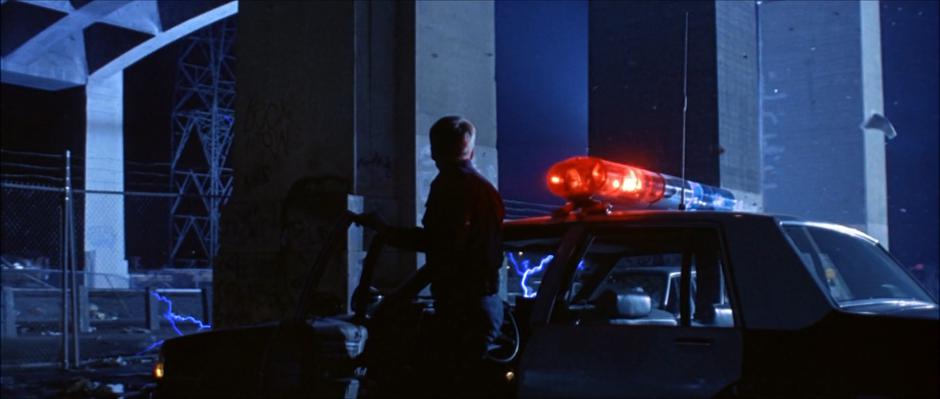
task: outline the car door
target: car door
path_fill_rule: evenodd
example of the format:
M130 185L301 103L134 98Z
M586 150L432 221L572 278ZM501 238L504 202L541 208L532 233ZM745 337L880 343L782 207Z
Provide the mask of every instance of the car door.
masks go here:
M664 226L645 226L641 228L603 228L592 230L582 244L580 255L571 257L563 267L552 266L539 291L534 313L548 313L547 319L532 318L532 331L519 365L519 397L694 397L713 396L731 387L741 376L741 334L736 322L724 267L727 263L721 243L720 230L713 226L686 227ZM670 274L678 270L680 274L678 313L671 312L662 305ZM663 278L630 279L621 277L641 268L645 277L659 273ZM552 291L548 280L558 281ZM541 309L550 304L550 310Z

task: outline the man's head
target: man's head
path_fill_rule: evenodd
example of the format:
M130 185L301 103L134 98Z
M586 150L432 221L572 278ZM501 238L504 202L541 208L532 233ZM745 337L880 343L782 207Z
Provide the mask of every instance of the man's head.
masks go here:
M430 130L431 154L433 160L439 165L443 165L455 163L472 159L473 157L475 142L475 128L471 122L459 116L445 116L434 123Z

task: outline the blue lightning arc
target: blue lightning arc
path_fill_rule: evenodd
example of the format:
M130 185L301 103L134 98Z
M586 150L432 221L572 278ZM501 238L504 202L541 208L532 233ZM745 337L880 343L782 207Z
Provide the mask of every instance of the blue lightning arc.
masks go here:
M211 325L205 323L191 316L184 316L173 312L173 304L171 300L155 291L151 291L152 296L161 302L165 303L168 306L166 310L162 315L170 324L174 331L180 336L184 335L177 325L177 322L190 322L197 326L199 331L206 329L211 329ZM142 351L137 354L139 355L148 352L162 345L165 340L160 340L155 342Z
M507 252L508 259L512 264L517 275L521 276L520 285L523 291L523 296L526 298L530 298L536 296L536 290L528 287L526 283L529 277L537 273L541 272L544 268L554 257L553 255L547 255L540 260L537 266L531 267L531 263L529 259L523 259L521 263L517 261L511 252Z
M529 288L526 283L529 277L542 271L547 264L553 260L554 256L552 255L548 255L541 258L537 266L531 267L531 263L529 259L524 259L520 262L516 260L515 256L510 252L505 252L517 275L521 277L520 284L525 298L530 298L535 296L538 292L533 288ZM580 260L577 266L577 270L584 270L584 261Z

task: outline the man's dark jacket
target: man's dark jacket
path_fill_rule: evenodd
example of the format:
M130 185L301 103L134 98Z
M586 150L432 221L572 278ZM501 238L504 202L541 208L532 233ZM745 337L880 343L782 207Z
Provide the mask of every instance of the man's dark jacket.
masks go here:
M431 185L422 222L425 227L406 232L392 232L389 238L393 245L413 248L426 252L432 293L437 300L468 300L494 294L498 291L498 272L502 261L501 244L504 207L500 196L494 187L478 173L468 160L459 163L440 166L440 172Z

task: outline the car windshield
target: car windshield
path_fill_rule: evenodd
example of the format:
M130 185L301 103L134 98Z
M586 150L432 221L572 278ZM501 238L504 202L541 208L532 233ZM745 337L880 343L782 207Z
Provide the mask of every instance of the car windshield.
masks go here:
M893 303L902 305L910 303L926 303L935 304L935 302L925 291L887 252L874 241L851 229L833 225L805 223L783 224L784 230L796 248L804 264L826 293L835 303L844 308L875 304Z

